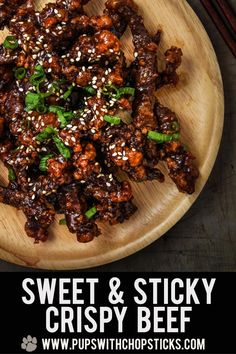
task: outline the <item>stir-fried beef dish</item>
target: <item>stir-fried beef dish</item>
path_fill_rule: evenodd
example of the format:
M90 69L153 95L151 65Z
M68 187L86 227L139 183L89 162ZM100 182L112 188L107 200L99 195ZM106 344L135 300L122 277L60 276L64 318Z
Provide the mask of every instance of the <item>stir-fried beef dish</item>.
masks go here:
M122 223L133 215L137 209L133 201L132 189L128 179L137 182L157 180L164 183L164 175L158 168L158 163L163 161L169 170L169 175L180 191L190 194L194 192L196 180L199 174L193 163L194 157L181 141L179 119L175 113L160 104L156 97L156 91L165 85L177 85L179 77L176 71L181 64L182 50L172 46L165 54L165 70L158 71L157 55L162 32L149 34L133 0L108 0L102 16L88 16L84 7L89 0L58 0L54 3L49 3L40 11L36 11L33 0L0 0L0 28L8 28L10 33L0 46L0 158L9 171L9 185L0 187L0 201L23 211L27 219L25 230L28 236L34 238L36 243L47 240L49 227L54 223L56 214L65 214L59 224L65 224L80 242L89 242L101 233L96 222ZM131 30L134 47L133 63L127 62L120 40L128 26ZM123 171L126 180L119 178L119 171Z

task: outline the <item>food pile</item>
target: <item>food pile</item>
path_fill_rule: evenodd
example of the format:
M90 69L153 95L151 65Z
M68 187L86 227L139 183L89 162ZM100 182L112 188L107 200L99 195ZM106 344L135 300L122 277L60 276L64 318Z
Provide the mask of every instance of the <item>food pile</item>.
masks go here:
M178 81L177 68L181 65L182 50L172 46L165 54L165 70L158 72L157 53L161 35L159 30L154 36L147 32L134 0L107 0L103 15L89 17L83 8L89 0L60 0L46 5L42 11L36 11L32 0L2 0L0 8L0 28L9 27L10 33L0 46L0 157L9 172L9 186L0 186L0 201L22 210L27 218L25 228L27 235L34 238L36 243L47 240L49 227L54 223L56 214L65 214L59 224L66 224L70 232L76 234L78 241L87 243L100 234L96 221L108 222L112 224L122 223L136 212L129 180L118 180L117 171L124 171L129 179L136 182L157 180L163 182L165 177L157 167L159 161L164 161L169 169L169 175L181 192L193 193L198 171L193 164L194 157L180 141L180 125L176 114L159 103L155 96L155 91L165 85L176 85ZM129 66L121 47L120 39L128 25L131 30L135 49L133 61Z

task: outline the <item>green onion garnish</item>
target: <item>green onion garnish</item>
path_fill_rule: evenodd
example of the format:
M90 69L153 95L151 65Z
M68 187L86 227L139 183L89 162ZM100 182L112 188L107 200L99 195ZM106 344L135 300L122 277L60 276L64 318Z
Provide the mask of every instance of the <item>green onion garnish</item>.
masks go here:
M67 225L67 222L65 218L60 220L59 221L59 225Z
M118 88L114 85L110 84L112 85L106 85L103 90L103 94L106 96L115 97L113 98L118 99L123 95L129 95L134 96L135 94L135 88L130 87L126 87Z
M96 207L92 207L92 208L87 211L86 210L85 216L89 219L91 219L97 212L97 208Z
M11 166L8 170L8 178L10 181L14 181L16 178L15 172L14 171L12 167Z
M95 95L96 94L96 90L91 86L88 86L83 88L87 93L91 95Z
M31 84L38 87L39 89L39 84L46 80L46 74L45 74L43 66L39 65L37 65L34 69L34 73L30 78L29 80Z
M72 93L72 92L74 88L74 86L70 86L66 92L65 92L63 96L64 100L67 100Z
M115 98L118 99L123 95L129 95L134 96L135 94L135 88L129 87L122 87L124 88L119 88Z
M41 94L29 92L26 96L25 99L26 111L31 111L36 110L40 112L45 111L47 111L42 107L45 107L46 108L44 104L44 100Z
M103 89L103 93L105 96L109 96L112 97L118 95L119 90L115 85L109 84L111 85L105 85L105 87Z
M64 117L68 120L70 120L75 117L75 114L73 112L69 111L68 112L64 112Z
M46 113L47 111L47 107L42 103L43 104L39 104L37 107L37 112L42 113Z
M57 113L59 121L60 121L60 127L62 128L66 127L66 126L68 123L65 117L63 112L62 111L58 111Z
M3 46L8 49L16 49L19 45L18 40L13 36L7 36L3 43Z
M47 171L47 161L54 156L51 154L45 156L40 160L39 169L44 172Z
M18 80L23 80L21 79L25 78L27 70L26 72L26 69L23 67L18 67L20 68L16 68L15 71L15 78Z
M39 142L43 142L45 140L49 139L52 135L57 133L57 132L53 127L49 126L47 127L40 133L36 136L36 140L41 141Z
M68 159L71 157L71 153L69 148L66 147L61 139L57 136L53 136L53 140L56 145L58 150L59 150L60 154L64 156L67 160Z
M63 128L67 125L67 121L65 117L64 118L64 113L65 109L63 107L59 106L50 106L49 108L49 112L50 112L54 113L58 115L58 118L61 124L60 127Z
M69 112L65 112L65 108L60 106L50 106L48 111L54 113L58 115L58 118L61 124L60 127L63 128L68 124L68 120L69 121L74 117L74 113L70 111Z
M148 138L157 142L158 143L170 142L175 140L179 140L180 138L180 134L178 133L170 135L164 134L154 131L149 131L148 134Z
M61 106L53 105L52 104L49 108L49 112L56 113L56 115L59 111L63 112L61 111L65 111L65 108Z
M121 123L121 118L113 116L107 115L106 114L103 118L103 120L111 124L118 125Z

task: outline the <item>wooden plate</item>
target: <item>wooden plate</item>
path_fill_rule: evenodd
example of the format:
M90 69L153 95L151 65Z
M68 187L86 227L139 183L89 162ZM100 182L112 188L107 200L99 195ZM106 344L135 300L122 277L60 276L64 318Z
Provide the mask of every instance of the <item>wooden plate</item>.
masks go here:
M183 64L180 70L181 80L178 88L164 88L158 94L159 100L173 110L180 116L182 125L182 138L185 143L190 146L192 151L197 158L197 162L201 175L198 181L196 193L190 197L178 192L166 173L166 182L162 185L157 182L151 182L139 184L133 183L135 202L139 209L138 213L124 224L111 227L107 225L102 225L102 235L91 243L87 244L81 244L76 241L76 237L68 232L66 226L59 226L56 222L51 231L51 236L47 243L35 245L32 239L28 238L24 231L25 218L22 213L9 206L0 204L0 257L8 261L30 267L53 269L69 269L94 267L123 258L143 248L157 239L166 232L181 218L194 202L205 184L211 171L217 155L222 133L224 108L222 82L217 59L209 39L202 25L196 15L185 0L136 0L144 17L148 29L154 33L160 26L164 32L162 44L162 52L172 45L180 46L183 50L184 54ZM92 1L87 7L90 13L102 12L104 0ZM128 58L132 53L132 47L130 33L128 32L123 40L125 51ZM6 177L6 170L1 166L0 173L0 184Z

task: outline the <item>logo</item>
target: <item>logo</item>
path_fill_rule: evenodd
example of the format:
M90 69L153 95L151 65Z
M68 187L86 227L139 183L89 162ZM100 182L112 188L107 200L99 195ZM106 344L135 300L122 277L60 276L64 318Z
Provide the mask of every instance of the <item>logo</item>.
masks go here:
M37 338L35 337L30 336L32 335L28 335L28 336L23 338L21 346L21 349L25 350L27 352L32 352L36 350L37 346Z

